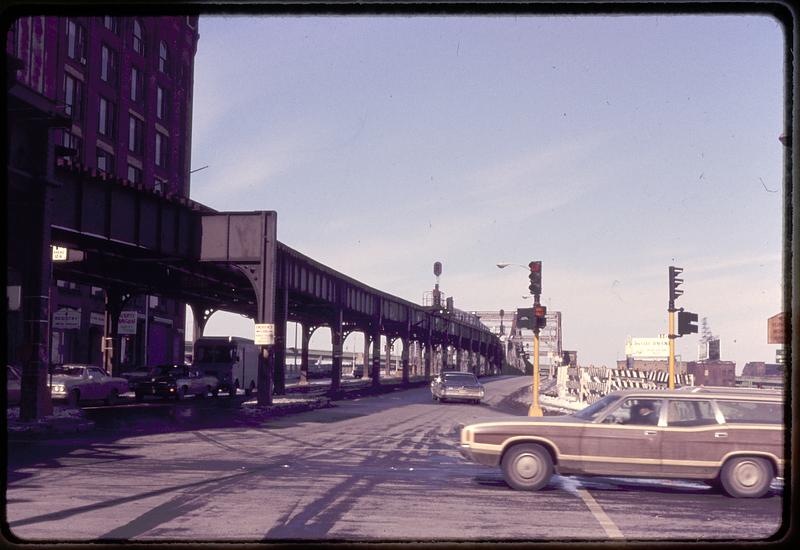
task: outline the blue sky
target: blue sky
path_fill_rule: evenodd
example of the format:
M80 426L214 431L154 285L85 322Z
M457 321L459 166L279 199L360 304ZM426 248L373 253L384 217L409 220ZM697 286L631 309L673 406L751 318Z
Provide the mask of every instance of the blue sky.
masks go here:
M766 319L781 310L782 177L783 85L783 31L776 19L765 16L645 16L202 17L195 67L192 167L210 166L192 175L191 198L220 210L277 210L279 241L369 285L418 303L433 284L432 263L442 261L441 287L463 311L523 307L528 281L520 268L496 269L497 262L543 261L543 303L562 312L564 349L577 349L581 364L610 365L624 357L625 337L654 337L667 331L667 267L684 267L684 295L676 304L707 318L713 333L721 338L723 359L736 361L739 371L748 360L774 361L776 346L766 344ZM205 333L252 336L252 321L220 312L211 319ZM696 359L696 334L678 340L677 351L686 360Z

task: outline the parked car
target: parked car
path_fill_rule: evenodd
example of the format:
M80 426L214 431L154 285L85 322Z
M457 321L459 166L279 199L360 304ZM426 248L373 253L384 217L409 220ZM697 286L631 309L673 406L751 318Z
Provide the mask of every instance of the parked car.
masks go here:
M363 377L364 375L364 366L362 365L357 365L353 367L352 376L353 378L357 378L359 379Z
M473 373L454 371L446 371L441 373L431 381L431 391L433 400L444 402L445 400L460 401L466 401L478 404L480 403L485 394L485 389Z
M151 367L145 366L140 366L129 371L121 373L121 377L125 378L129 382L129 391L135 391L137 385L148 377Z
M214 376L204 374L186 365L168 364L154 367L150 370L147 377L136 385L135 394L137 401L143 401L146 396L151 396L181 400L190 395L205 397L210 394L217 396L220 381Z
M51 378L51 397L56 400L66 399L70 406L78 406L81 402L103 400L110 404L116 403L119 395L128 391L128 382L123 378L111 376L101 368L93 365L65 364L54 368Z
M7 406L15 406L20 404L21 394L21 372L15 367L7 364Z
M628 390L612 393L580 411L567 416L524 417L471 424L461 428L460 449L465 458L481 464L500 467L507 485L519 490L537 490L545 486L553 473L692 479L705 481L733 497L759 497L765 495L774 477L782 477L784 468L784 435L782 394L776 391L723 388L692 388L677 390Z

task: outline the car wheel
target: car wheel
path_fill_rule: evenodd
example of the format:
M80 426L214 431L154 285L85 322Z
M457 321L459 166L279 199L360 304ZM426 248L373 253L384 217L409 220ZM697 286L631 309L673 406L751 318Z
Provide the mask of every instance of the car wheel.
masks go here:
M245 391L245 396L251 396L255 387L255 383L251 381L250 385L248 387Z
M231 388L229 388L228 393L229 397L231 398L235 397L238 391L239 387L239 382L237 379Z
M67 403L68 401L68 406L73 407L78 407L80 400L80 394L79 390L75 389L69 393Z
M720 475L720 480L723 490L730 496L736 498L757 498L763 496L768 490L774 474L771 464L765 458L755 457L737 457L725 462Z
M504 478L508 485L517 490L536 491L546 486L553 474L553 464L549 453L541 446L537 444L523 444L514 446L506 452L502 459L501 465Z
M107 405L113 405L117 403L119 396L118 390L114 389L112 389L105 401Z
M211 393L213 397L217 397L219 393L219 391L218 387L215 387L211 392Z
M187 387L183 386L179 388L178 387L176 394L176 400L180 401L185 399L186 395L186 388Z

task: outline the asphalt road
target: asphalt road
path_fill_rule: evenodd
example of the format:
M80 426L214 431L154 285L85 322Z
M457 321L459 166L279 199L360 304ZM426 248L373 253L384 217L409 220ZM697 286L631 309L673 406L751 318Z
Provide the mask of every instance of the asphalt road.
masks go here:
M514 492L504 484L499 470L468 463L458 454L456 427L463 422L517 412L505 398L530 382L520 377L488 381L485 405L434 404L426 387L336 403L333 407L277 418L263 417L211 400L104 413L97 430L67 440L9 441L6 520L13 535L27 541L139 540L144 541L291 541L301 539L333 541L501 541L674 540L686 541L766 539L781 527L783 495L779 487L758 500L730 499L701 483L610 478L555 477L545 489L534 493Z

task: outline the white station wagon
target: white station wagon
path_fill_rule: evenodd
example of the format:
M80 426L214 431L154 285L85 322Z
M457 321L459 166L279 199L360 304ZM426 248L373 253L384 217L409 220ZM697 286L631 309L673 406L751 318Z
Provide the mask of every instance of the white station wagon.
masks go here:
M88 401L104 400L107 404L113 404L121 394L128 391L128 382L123 378L109 376L102 368L92 365L67 364L55 368L52 375L51 390L52 399L66 399L70 406L78 406L81 402Z

